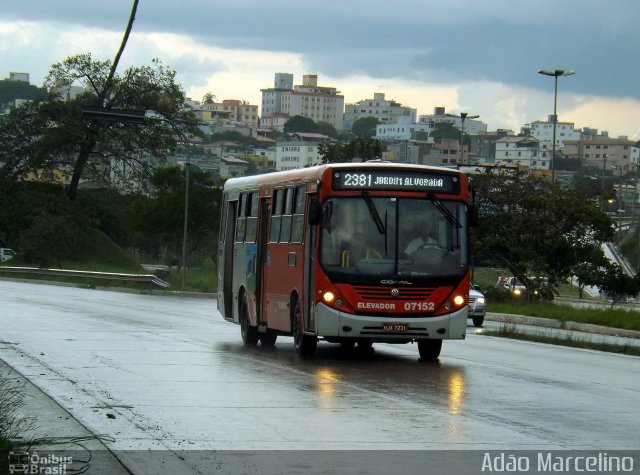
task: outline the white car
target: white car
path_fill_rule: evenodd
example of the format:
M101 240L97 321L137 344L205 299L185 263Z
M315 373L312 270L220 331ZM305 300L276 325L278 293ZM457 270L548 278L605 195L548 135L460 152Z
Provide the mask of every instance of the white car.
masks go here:
M483 294L474 288L474 287L471 283L469 294L468 317L471 318L475 327L481 327L484 321L486 313L486 300Z
M8 248L0 248L0 262L4 262L9 260L16 256L16 253L12 250Z

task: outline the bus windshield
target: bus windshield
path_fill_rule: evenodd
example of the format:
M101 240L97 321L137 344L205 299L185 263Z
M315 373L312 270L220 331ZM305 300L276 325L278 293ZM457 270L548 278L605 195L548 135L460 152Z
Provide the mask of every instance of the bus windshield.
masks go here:
M336 281L367 281L373 278L398 279L437 277L461 277L466 271L468 263L466 206L463 202L439 200L428 194L422 199L394 197L374 197L365 192L360 197L328 198L323 205L323 216L320 246L320 262L327 273Z

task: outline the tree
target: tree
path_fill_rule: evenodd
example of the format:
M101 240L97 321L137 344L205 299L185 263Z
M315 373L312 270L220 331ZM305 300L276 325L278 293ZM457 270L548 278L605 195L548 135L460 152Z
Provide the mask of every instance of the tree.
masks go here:
M72 174L67 193L70 199L74 200L80 179L89 175L94 179L103 179L124 168L141 180L149 175L149 158L161 159L174 151L177 145L176 135L183 141L186 134L174 130L180 126L193 133L197 133L196 120L192 114L183 111L184 94L175 81L175 72L163 66L159 60L154 60L151 66L131 67L121 76L115 72L127 41L135 16L138 0L134 0L132 11L120 48L113 62L93 60L90 53L76 55L52 66L44 84L48 94L48 101L30 103L13 109L0 119L0 160L4 165L0 170L0 174L16 180L41 170L71 169ZM102 120L85 121L82 117L82 110L87 108L154 111L161 120L151 121L135 126L128 124ZM68 102L61 99L73 84L84 87L84 92Z
M337 143L323 142L318 146L318 150L322 158L322 163L337 163L350 162L355 159L364 160L368 160L380 158L381 152L381 146L379 141L372 139L367 140L361 139L355 139L350 142L345 144Z
M322 121L318 121L316 125L316 132L325 135L334 139L340 135L333 125L327 122Z
M364 117L354 121L351 128L351 132L357 137L364 140L369 140L376 136L376 127L379 122L377 118L373 117Z
M460 140L460 131L453 122L437 122L433 125L433 129L430 135L435 139L445 139Z
M45 90L25 82L6 79L0 80L0 106L5 106L13 103L16 99L33 100L41 100L45 99L47 95Z
M284 132L287 133L301 132L304 133L317 133L318 128L316 123L310 118L297 115L287 120L284 126Z
M62 269L62 260L71 258L85 226L80 221L78 216L68 215L54 215L46 213L41 213L31 226L22 233L21 240L21 255L27 262L37 262L40 267L48 267L53 264Z
M206 93L205 93L202 99L203 104L213 104L215 101L216 97L213 93L209 92L208 92Z
M168 252L178 255L182 245L183 233L185 188L186 184L184 170L179 166L158 167L154 172L151 181L153 186L151 196L139 197L129 208L128 213L135 229L146 235L156 236L152 245L156 248L150 251L162 255ZM221 202L221 189L212 185L208 174L193 170L190 174L188 228L188 255L206 244L208 248L213 246L217 235Z
M184 141L184 133L177 134L175 128L182 124L195 134L197 130L195 117L181 109L185 96L174 80L175 72L166 68L156 59L151 66L134 67L127 69L123 76L115 75L109 81L111 65L110 61L94 61L89 53L71 57L53 66L44 83L51 97L48 102L32 103L12 109L10 113L0 119L0 158L5 164L0 171L5 177L19 179L39 170L72 169L72 176L68 189L68 197L74 200L80 179L87 176L97 180L108 181L110 174L125 167L117 164L126 164L126 169L138 179L148 178L149 160L161 160L176 149L178 140ZM86 107L147 111L154 110L162 120L152 120L140 125L134 125L102 120L83 121L81 110ZM85 91L74 99L65 102L59 98L61 84L70 85L78 82L86 87Z
M488 172L471 177L480 216L480 224L474 231L473 252L478 256L494 257L498 262L509 262L515 276L521 279L528 289L533 285L528 276L547 276L551 286L575 272L581 264L602 252L599 248L603 242L612 238L613 232L610 219L598 210L590 199L577 190L564 188L558 183L535 177L499 174Z
M601 289L612 300L611 309L618 302L629 296L636 296L640 291L640 275L630 276L625 273L619 265L608 263L602 270L601 275L597 283Z

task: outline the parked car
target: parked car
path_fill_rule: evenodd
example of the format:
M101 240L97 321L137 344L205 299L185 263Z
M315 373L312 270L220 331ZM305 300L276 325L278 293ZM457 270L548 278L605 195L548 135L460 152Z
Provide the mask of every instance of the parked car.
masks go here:
M16 254L12 249L6 248L0 248L0 262L4 262L9 260L16 256Z
M523 282L519 279L515 277L509 277L504 279L502 284L504 289L510 292L515 296L519 296L525 294L527 290Z
M486 300L483 294L480 292L471 284L469 294L468 317L471 318L475 327L481 327L484 321L486 313Z

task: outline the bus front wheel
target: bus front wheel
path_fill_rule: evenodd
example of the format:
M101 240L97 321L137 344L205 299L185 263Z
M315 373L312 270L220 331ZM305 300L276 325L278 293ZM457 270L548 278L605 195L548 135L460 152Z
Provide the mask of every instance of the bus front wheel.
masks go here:
M438 359L441 351L442 343L442 339L426 339L424 340L418 340L418 348L421 359L432 361Z
M242 340L245 345L257 345L259 337L258 330L257 326L251 326L248 311L248 307L245 296L242 296L240 301L239 312L239 318L241 329L241 334Z
M296 352L302 356L312 356L315 354L317 343L317 338L313 335L305 335L303 331L302 311L298 300L296 299L293 305L293 309L291 317L291 327L293 335Z

